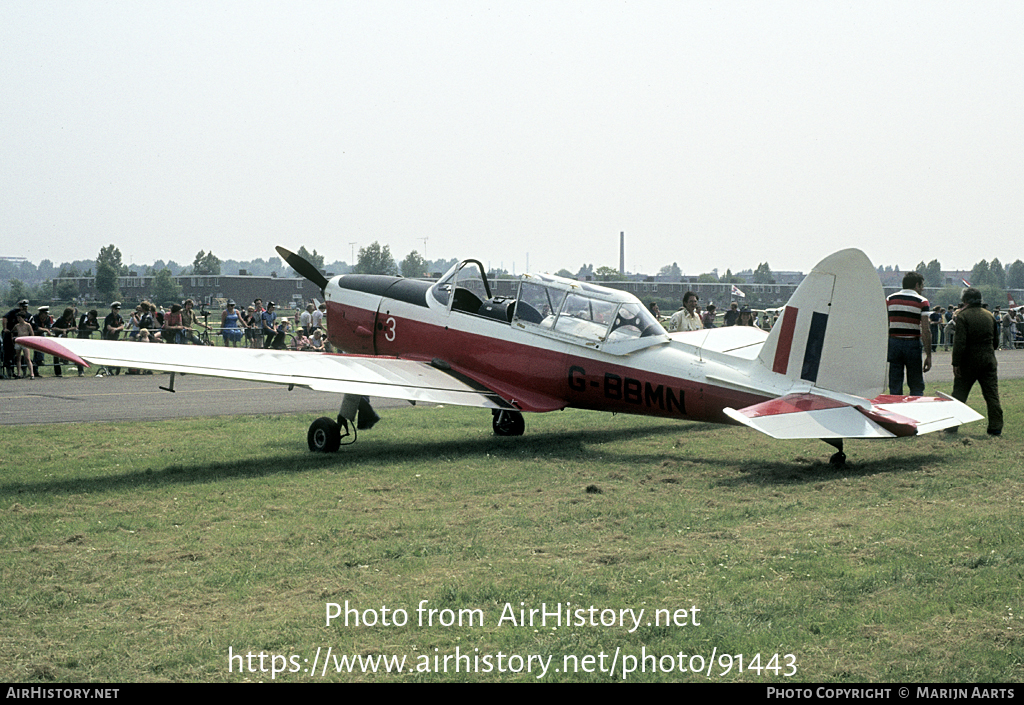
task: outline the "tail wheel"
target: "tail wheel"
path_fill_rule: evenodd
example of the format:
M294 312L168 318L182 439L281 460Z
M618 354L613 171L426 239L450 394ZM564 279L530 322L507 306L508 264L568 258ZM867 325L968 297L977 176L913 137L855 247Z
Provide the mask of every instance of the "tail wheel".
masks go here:
M525 422L521 413L516 411L500 410L494 410L492 413L492 425L495 435L502 436L522 436L525 430Z
M339 424L333 419L326 417L321 417L312 423L307 434L307 442L310 451L320 453L336 452L340 447L341 436Z

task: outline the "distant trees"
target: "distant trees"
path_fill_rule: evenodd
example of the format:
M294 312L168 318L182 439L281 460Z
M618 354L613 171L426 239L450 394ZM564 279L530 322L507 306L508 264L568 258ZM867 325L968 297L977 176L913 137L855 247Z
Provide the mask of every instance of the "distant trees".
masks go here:
M934 259L926 265L922 260L914 270L924 275L925 287L941 287L944 283L941 266L938 261Z
M659 271L659 276L662 276L677 279L681 278L682 274L681 270L676 262L671 263L673 264L663 266Z
M215 256L212 252L206 253L201 249L197 254L193 263L192 270L192 274L197 275L219 275L221 272L221 260Z
M774 284L775 280L772 276L770 267L768 263L765 262L758 265L753 274L753 283L758 284Z
M615 281L626 280L625 276L621 274L617 268L606 266L601 266L594 272L597 278L602 281Z
M432 274L443 274L453 267L459 260L452 258L450 259L441 259L429 261L427 262L428 270Z
M182 288L172 277L171 271L165 268L155 274L151 290L151 295L154 303L162 304L180 302L182 299Z
M95 281L95 287L101 299L113 300L121 298L118 283L118 277L127 274L127 267L123 264L120 250L112 244L100 249L96 262L97 267Z
M933 296L929 295L928 299L931 304L935 306L950 307L954 307L960 302L963 290L963 286L948 286L942 288Z
M390 248L386 245L382 246L376 241L368 246L359 250L358 259L352 272L363 274L374 274L397 275L399 270L390 252Z
M1001 289L1005 289L1006 281L1005 271L1000 261L995 257L990 264L989 269L990 276L989 281L990 285L995 286Z
M428 273L428 264L424 258L414 249L403 260L400 266L402 276L409 278L426 276Z
M114 271L116 276L126 276L128 272L127 266L123 264L120 250L111 244L101 249L96 259L98 267L102 263L107 263Z
M63 280L57 286L56 295L58 300L63 301L71 301L79 296L79 290L77 284L71 281Z
M738 276L734 275L731 271L731 269L727 269L725 275L719 278L721 283L731 283L739 284L746 283L744 279Z
M1024 289L1024 263L1019 258L1009 266L1006 271L1006 287L1013 289Z
M7 303L12 305L23 299L27 299L32 301L31 288L19 279L11 279L5 297Z
M989 265L986 260L982 260L974 265L971 271L969 282L975 287L987 284L989 283Z
M325 268L325 263L324 256L317 253L316 249L314 249L311 254L304 246L300 246L299 251L296 253L301 257L315 266L318 270L323 271Z

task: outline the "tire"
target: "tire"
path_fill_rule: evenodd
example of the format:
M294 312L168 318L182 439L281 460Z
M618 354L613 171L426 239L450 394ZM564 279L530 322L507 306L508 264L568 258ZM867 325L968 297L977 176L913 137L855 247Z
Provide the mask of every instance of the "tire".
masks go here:
M525 430L525 422L521 413L516 411L494 410L492 413L492 427L495 435L502 436L522 436Z
M307 442L310 451L318 453L332 453L339 450L341 437L339 424L333 419L326 417L321 417L312 423L307 434Z

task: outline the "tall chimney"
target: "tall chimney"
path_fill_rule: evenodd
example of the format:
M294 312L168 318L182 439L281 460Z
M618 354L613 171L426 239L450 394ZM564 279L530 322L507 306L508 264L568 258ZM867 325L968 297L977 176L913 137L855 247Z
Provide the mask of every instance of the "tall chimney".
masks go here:
M624 231L620 231L620 259L619 270L620 274L625 274L625 267L624 260L625 254L624 235Z

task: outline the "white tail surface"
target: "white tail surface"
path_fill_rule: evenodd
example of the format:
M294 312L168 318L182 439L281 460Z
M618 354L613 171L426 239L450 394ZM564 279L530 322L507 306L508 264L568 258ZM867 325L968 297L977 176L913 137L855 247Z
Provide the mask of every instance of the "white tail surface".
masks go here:
M797 289L785 307L782 317L773 328L758 357L759 362L767 369L787 377L796 383L871 399L881 393L884 385L888 324L884 293L877 273L864 253L856 249L846 249L829 256L817 264Z

